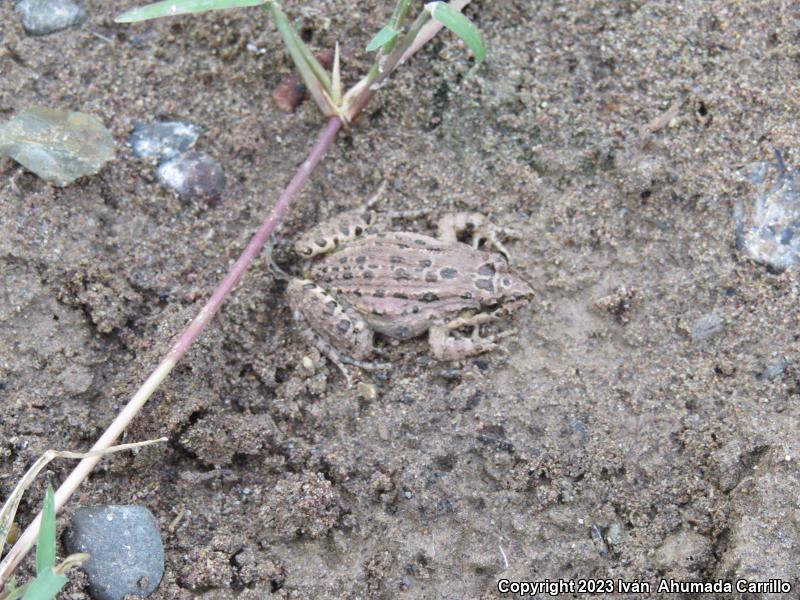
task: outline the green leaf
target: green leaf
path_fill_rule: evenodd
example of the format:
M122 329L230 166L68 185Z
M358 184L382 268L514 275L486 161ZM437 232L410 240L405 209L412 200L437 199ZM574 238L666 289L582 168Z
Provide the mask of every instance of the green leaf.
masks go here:
M485 46L477 27L464 15L446 3L441 1L428 4L426 8L430 11L431 17L437 20L445 27L451 31L464 41L474 54L477 63L483 62L485 55Z
M56 532L55 505L54 495L52 486L48 486L45 498L39 534L36 549L36 568L37 574L42 574L55 566L56 552L56 542L55 538Z
M366 47L366 52L372 52L377 50L392 41L401 33L387 25L382 28L372 39Z
M271 0L165 0L129 10L115 18L115 22L126 23L142 21L156 18L193 13L199 13L216 10L240 7L248 7L264 4Z
M35 579L27 584L23 598L23 600L50 600L54 599L63 586L67 583L67 576L56 574L52 567L43 572L39 573Z

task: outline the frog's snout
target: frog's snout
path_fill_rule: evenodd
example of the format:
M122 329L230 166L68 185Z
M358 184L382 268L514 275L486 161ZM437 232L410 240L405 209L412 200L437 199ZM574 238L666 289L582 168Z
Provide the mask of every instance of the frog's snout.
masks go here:
M526 281L513 273L506 273L501 275L499 283L502 297L504 302L509 302L509 303L526 301L534 295L534 291Z

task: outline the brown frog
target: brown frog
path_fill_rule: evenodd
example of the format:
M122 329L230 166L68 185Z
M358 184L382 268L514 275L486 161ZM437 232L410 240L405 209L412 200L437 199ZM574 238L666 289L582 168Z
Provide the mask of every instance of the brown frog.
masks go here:
M381 220L372 212L353 211L342 215L314 229L296 242L294 248L302 257L321 257L312 263L304 278L292 278L286 290L295 319L305 322L311 331L305 332L316 346L344 371L341 361L367 369L384 368L388 365L368 361L374 353L373 338L375 332L402 342L429 331L429 343L433 356L440 360L454 360L496 349L495 337L479 337L477 327L527 303L534 294L529 285L509 268L506 251L497 238L498 229L482 215L474 213L448 214L439 219L437 238L411 232L387 231L388 220ZM456 337L455 330L468 326L475 327L473 337ZM500 252L488 252L478 248L482 240ZM457 240L460 233L472 236L472 245Z

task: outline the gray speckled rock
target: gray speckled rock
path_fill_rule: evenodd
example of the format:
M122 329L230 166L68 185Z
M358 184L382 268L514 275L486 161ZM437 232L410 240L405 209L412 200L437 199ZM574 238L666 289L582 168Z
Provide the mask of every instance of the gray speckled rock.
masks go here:
M82 566L88 576L92 598L99 600L119 600L127 594L147 596L157 588L164 572L164 551L157 522L148 509L142 506L110 506L84 507L77 509L73 517L71 527L66 536L65 542L69 553L88 552L92 557Z
M157 169L157 177L164 184L174 189L180 196L190 198L204 198L216 201L220 196L225 184L225 179L222 167L216 160L206 154L198 152L188 152L172 159L161 163Z
M691 333L692 339L697 342L706 340L721 332L724 328L725 324L723 318L718 315L713 313L709 313L701 317L694 322L692 326Z
M752 163L744 167L744 175L756 188L756 200L746 206L740 202L736 207L737 233L737 247L758 262L765 265L774 272L781 272L795 265L800 255L800 184L800 171L786 167L780 154L776 151L776 161Z
M136 122L128 141L132 148L135 155L143 158L156 157L162 159L172 158L190 149L196 142L200 133L200 127L191 123L176 121L165 121L153 123Z
M85 21L87 14L81 6L70 0L20 0L15 8L21 17L23 27L26 33L31 36L43 36L77 25Z
M0 154L9 156L46 181L57 186L66 186L82 176L96 173L115 156L114 138L99 120L88 114L50 109L45 107L35 106L22 111L7 122L0 125Z

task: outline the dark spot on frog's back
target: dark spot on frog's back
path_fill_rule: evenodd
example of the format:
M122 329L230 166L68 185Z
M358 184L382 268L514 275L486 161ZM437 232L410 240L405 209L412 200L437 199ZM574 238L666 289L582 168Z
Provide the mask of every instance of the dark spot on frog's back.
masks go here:
M425 246L426 244L426 242L424 240L420 239L415 239L414 242L417 245L421 246Z
M365 279L372 279L374 278L374 274L373 272L369 270L365 270L363 273L364 280Z
M340 231L343 235L348 236L350 235L350 229L348 225L344 224L343 223L340 227Z
M397 292L393 293L393 298L406 300L408 299L408 295L404 293L400 292Z
M419 263L421 267L426 268L430 267L432 265L432 261L428 259L424 259L419 261L421 262Z
M327 302L326 301L325 308L323 311L324 314L329 315L333 315L338 305L337 301L331 300Z
M309 290L313 289L317 287L315 283L311 282L307 282L302 286L304 290Z
M478 268L478 273L483 276L491 276L495 274L495 267L491 263L487 263Z
M316 241L315 239L315 244L320 247L325 247L327 243L326 240L322 239L317 239Z
M479 279L475 281L475 286L482 290L493 291L494 289L493 284L490 279Z
M394 279L398 281L409 280L411 279L410 274L406 270L402 268L397 268L399 269L395 269L393 273Z
M435 294L431 292L427 292L419 299L423 302L435 302L439 300L439 297Z
M385 290L381 289L377 289L373 292L373 296L377 298L384 298L386 294Z
M395 264L402 264L404 261L402 257L394 255L396 256L390 256L390 263Z
M429 283L434 283L438 282L438 278L436 274L431 272L427 272L425 276L425 281Z
M364 264L367 260L367 257L362 255L360 256L358 256L355 260L356 263L360 265Z
M338 330L342 333L345 333L349 331L351 327L351 323L350 321L346 319L341 319L343 320L340 320L337 326Z
M403 340L410 338L410 332L407 326L399 326L394 332L394 336L398 339Z
M441 277L445 279L452 279L456 276L458 272L457 269L451 268L445 268L440 271L440 273Z

